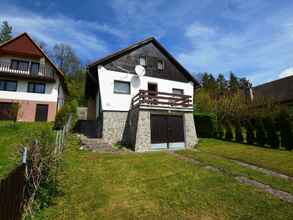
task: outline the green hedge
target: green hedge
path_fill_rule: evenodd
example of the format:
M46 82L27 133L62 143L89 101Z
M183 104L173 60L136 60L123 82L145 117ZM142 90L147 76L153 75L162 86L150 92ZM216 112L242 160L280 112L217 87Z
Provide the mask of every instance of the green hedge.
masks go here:
M216 115L212 113L202 113L196 112L194 113L194 117L195 125L197 130L197 134L199 137L208 138L212 137L215 135L217 120Z
M67 121L70 113L72 114L72 127L73 127L77 119L77 110L78 104L76 100L70 100L66 102L65 103L59 111L56 116L55 120L54 129L58 130L63 128L63 127Z

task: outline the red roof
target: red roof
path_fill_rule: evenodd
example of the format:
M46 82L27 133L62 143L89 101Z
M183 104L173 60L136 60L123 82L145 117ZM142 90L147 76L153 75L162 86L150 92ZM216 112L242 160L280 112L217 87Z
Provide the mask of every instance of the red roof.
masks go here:
M20 35L8 41L7 41L0 45L0 55L3 54L12 54L21 56L25 56L39 58L43 57L55 68L57 72L62 78L64 77L64 73L57 68L56 66L42 50L32 39L27 33L24 33Z

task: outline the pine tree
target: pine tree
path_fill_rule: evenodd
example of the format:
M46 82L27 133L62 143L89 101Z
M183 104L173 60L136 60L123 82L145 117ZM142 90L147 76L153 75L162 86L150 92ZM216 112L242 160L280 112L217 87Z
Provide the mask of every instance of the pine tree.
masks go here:
M223 74L219 74L217 80L217 85L218 95L220 96L224 94L225 94L225 92L227 89L227 82Z
M235 124L235 138L237 142L242 143L243 141L243 136L241 126L240 120L238 119L236 119Z
M256 121L256 143L260 146L265 146L266 142L266 135L263 123L263 120L260 118L259 117Z
M247 144L253 145L255 142L255 138L254 129L250 120L247 120L245 123L246 134L246 138Z
M230 92L234 93L238 91L240 88L240 84L238 79L235 75L235 74L231 72L230 74L229 87Z
M277 134L275 125L273 119L269 116L264 119L264 126L266 131L267 137L267 143L271 148L275 149L279 148L279 138Z
M292 150L293 148L293 135L292 126L290 118L290 116L287 111L283 110L280 112L279 121L280 131L281 141L281 145L284 147L288 150Z
M12 26L9 25L7 21L4 21L2 24L0 32L0 43L2 43L7 41L11 39L12 37Z

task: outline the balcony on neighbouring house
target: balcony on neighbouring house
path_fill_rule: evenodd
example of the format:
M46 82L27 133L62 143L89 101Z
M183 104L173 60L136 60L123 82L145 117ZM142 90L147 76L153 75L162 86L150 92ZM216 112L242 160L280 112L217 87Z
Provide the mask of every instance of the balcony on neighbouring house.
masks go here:
M32 63L25 65L26 64L18 65L16 66L9 62L0 62L0 76L12 78L23 79L31 79L49 81L53 82L55 81L54 76L54 70L50 67L42 64L36 63Z
M132 98L132 100L131 104L132 108L151 109L163 109L167 110L172 109L177 110L192 111L193 109L192 101L192 97L188 95L169 93L161 92L157 92L145 90L139 90L139 93Z

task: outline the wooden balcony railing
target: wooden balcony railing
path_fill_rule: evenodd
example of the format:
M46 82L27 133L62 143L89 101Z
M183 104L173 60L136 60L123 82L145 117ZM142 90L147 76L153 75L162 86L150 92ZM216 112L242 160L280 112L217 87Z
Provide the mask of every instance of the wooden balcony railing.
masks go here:
M38 71L32 71L30 67L29 67L25 70L20 69L16 69L12 68L10 63L8 62L0 62L0 72L6 73L8 74L19 75L29 77L45 78L54 79L54 76L53 69L45 65L40 65Z
M141 106L149 107L168 108L192 108L192 103L191 96L187 95L169 93L161 92L157 92L145 90L140 90L138 94L133 97L131 102L132 108L138 107Z

